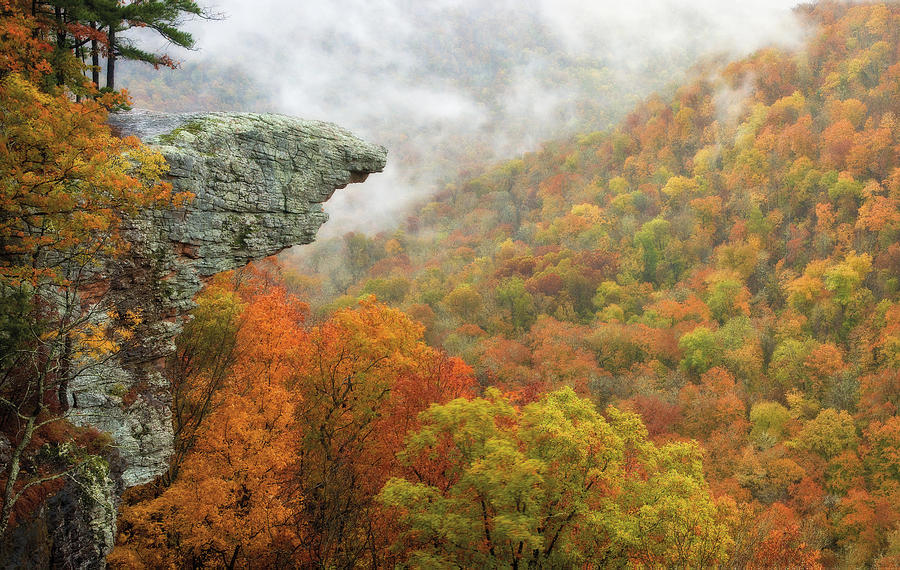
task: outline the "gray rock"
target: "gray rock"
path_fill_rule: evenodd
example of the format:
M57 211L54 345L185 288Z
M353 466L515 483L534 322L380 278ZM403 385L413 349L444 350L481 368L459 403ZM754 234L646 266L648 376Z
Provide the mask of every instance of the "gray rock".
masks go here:
M288 247L313 241L316 231L328 219L321 206L336 190L385 168L386 149L366 143L334 124L269 114L168 114L143 111L114 115L110 122L122 135L139 134L166 158L174 191L192 193L195 197L182 209L146 211L128 226L135 248L132 258L109 269L109 292L105 299L121 313L130 310L142 315L141 342L113 361L93 367L70 383L70 421L95 426L115 436L126 467L122 477L125 487L146 483L164 470L172 435L166 381L160 373L164 359L172 352L180 316L193 307L193 299L207 277L277 253Z

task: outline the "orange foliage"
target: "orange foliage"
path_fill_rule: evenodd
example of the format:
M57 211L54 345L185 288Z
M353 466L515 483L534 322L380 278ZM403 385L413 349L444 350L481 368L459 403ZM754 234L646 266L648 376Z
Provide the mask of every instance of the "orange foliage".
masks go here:
M385 556L384 543L391 537L390 520L375 507L371 500L397 468L395 454L403 445L406 432L417 427L418 414L432 404L471 394L473 379L469 366L422 343L422 328L398 311L365 299L358 307L342 310L320 325L304 325L305 306L287 294L271 270L252 269L235 282L245 304L238 332L238 355L217 395L217 405L205 422L174 483L154 499L124 507L117 550L108 558L112 566L213 565L265 565L348 564L376 546Z
M801 568L809 570L819 569L823 567L820 561L820 553L809 545L804 539L796 514L789 508L779 503L775 503L755 522L758 529L764 532L754 549L752 565L764 568Z

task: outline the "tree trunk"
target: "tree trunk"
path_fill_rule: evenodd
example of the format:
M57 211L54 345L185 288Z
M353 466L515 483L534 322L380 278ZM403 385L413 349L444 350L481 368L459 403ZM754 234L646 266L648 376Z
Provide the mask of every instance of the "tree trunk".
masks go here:
M76 56L82 64L82 69L86 68L86 57L85 50L83 44L79 43L75 49ZM82 99L82 94L80 88L75 94L75 99L76 103L80 103ZM86 77L84 69L81 74L82 79ZM83 81L79 82L83 85Z
M21 457L27 447L31 441L34 431L36 416L30 416L26 423L22 438L16 448L10 460L7 472L7 479L4 491L2 509L0 509L0 540L4 539L8 528L13 507L16 501L16 496L15 487L19 474Z
M72 337L70 333L66 333L64 341L62 360L60 364L60 375L59 384L57 388L57 397L62 414L69 410L68 392L67 394L70 372L71 374L71 363L73 350Z
M227 567L229 570L233 570L235 566L237 559L238 554L241 547L239 543L235 548L232 555Z
M115 61L115 26L110 23L108 33L108 47L107 70L106 87L110 89L114 89Z
M91 56L92 76L92 80L98 90L99 89L100 75L100 67L99 46L96 39L91 39ZM96 24L92 22L91 24L91 28L96 29Z
M56 6L54 12L57 28L56 35L56 50L58 57L62 58L67 48L67 35L65 31L65 16L61 7ZM57 86L62 86L65 82L65 76L62 65L58 63L58 68L56 74L56 82Z

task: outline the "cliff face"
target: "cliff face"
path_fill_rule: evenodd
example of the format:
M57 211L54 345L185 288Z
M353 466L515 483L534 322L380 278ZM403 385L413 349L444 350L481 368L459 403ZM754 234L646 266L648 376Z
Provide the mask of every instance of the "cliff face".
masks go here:
M69 567L98 567L113 544L118 497L125 488L151 481L165 470L172 450L171 398L163 364L172 352L181 321L206 278L278 252L290 246L312 242L318 228L328 219L321 206L336 190L385 168L386 149L363 141L335 125L275 115L235 114L172 115L146 112L133 112L112 117L110 123L122 135L135 134L163 154L170 166L169 177L176 192L192 192L196 197L183 209L147 211L128 225L134 247L127 259L111 264L82 302L86 309L95 304L123 316L129 312L140 316L135 342L106 362L93 363L67 384L68 419L75 424L93 426L112 435L119 453L91 478L63 491L29 532L52 545L41 561Z
M136 133L162 153L169 165L169 177L176 192L190 192L196 197L181 211L156 210L133 222L134 257L110 271L107 296L120 314L130 310L141 315L143 341L106 367L75 379L70 385L70 422L93 425L114 435L123 459L122 483L127 487L147 482L163 471L172 446L167 383L158 370L162 359L171 353L179 315L192 308L192 300L202 286L202 279L276 253L288 247L311 242L327 217L321 205L338 189L385 168L386 150L366 143L335 125L275 115L234 114L166 115L144 112L115 116L113 125L122 135Z

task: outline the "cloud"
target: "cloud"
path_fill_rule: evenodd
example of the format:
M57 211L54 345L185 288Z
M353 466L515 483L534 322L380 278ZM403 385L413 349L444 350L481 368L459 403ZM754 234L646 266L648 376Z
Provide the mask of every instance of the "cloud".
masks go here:
M713 0L644 0L628 3L611 0L584 2L577 0L539 0L541 16L564 42L569 50L584 53L594 53L598 50L611 50L626 56L621 61L627 65L643 65L647 59L680 52L721 53L737 56L751 52L765 45L796 47L803 41L804 33L802 25L792 12L797 2L781 0L759 0L752 2Z
M228 15L225 21L195 21L189 24L201 51L178 55L189 61L211 61L238 65L271 95L277 111L336 122L362 136L390 147L389 170L360 185L350 185L326 205L333 218L324 229L329 233L387 227L404 219L403 207L433 191L441 178L453 175L455 166L508 157L536 147L542 140L579 130L605 128L639 98L680 78L698 57L720 54L738 57L770 44L791 48L801 44L806 32L792 12L795 0L761 0L756 2L651 0L630 3L608 0L498 0L488 3L477 0L335 0L324 2L220 0L209 8Z

